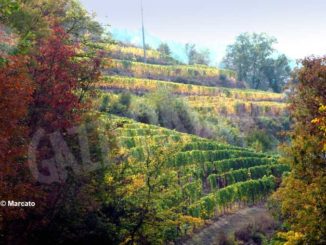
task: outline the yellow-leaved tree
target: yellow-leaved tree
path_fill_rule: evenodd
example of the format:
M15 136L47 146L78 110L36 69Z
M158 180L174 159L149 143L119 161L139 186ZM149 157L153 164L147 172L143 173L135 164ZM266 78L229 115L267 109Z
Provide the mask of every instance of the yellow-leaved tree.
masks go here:
M274 194L274 198L280 202L282 217L288 230L287 232L280 233L280 237L285 238L287 244L326 244L326 149L325 145L326 133L326 110L325 106L326 102L326 57L320 58L311 57L303 60L301 69L297 72L291 98L291 104L290 111L294 122L291 134L292 141L285 149L287 161L291 163L292 170L289 176L284 180L280 189Z

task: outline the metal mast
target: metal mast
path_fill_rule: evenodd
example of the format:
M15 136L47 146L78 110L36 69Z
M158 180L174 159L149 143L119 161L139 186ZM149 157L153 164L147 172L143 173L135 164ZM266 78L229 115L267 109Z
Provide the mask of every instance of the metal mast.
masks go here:
M144 63L148 62L147 61L146 53L146 49L145 34L144 24L143 11L143 7L142 0L141 1L141 11L142 27L142 36L143 42L144 58Z

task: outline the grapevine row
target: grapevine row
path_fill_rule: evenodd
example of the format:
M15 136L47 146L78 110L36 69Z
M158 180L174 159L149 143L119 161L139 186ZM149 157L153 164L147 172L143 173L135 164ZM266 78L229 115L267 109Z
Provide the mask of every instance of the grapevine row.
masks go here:
M232 205L232 204L241 202L254 204L260 201L269 195L275 188L275 179L273 176L267 177L266 176L261 179L255 180L251 180L237 183L216 191L208 195L203 197L199 200L193 204L188 207L188 212L191 216L205 218L203 219L211 218L217 215L218 212Z
M210 185L211 190L218 188L223 188L234 183L246 181L250 179L257 179L261 178L266 175L267 176L272 175L276 177L281 177L284 172L290 171L290 167L285 164L270 164L266 165L261 165L247 168L243 168L223 173L224 174L210 174L207 179Z
M231 150L227 149L229 150L224 150L204 151L196 150L184 152L178 152L174 157L174 166L182 166L191 163L199 163L212 162L224 159L236 158L237 157L243 157L245 160L245 157L256 157L257 159L261 158L266 157L266 155L257 153L247 150ZM216 165L220 166L220 162L216 162ZM242 163L238 163L239 165ZM220 169L220 167L217 168Z

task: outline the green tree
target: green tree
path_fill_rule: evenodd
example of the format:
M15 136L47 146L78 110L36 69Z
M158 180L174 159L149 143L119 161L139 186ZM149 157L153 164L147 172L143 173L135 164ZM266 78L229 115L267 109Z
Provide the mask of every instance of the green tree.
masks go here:
M255 33L251 34L247 33L243 33L237 37L235 43L227 47L227 53L223 60L223 64L226 68L237 71L238 79L239 80L247 82L250 88L267 90L271 89L276 92L280 92L288 79L291 71L289 65L289 61L285 55L279 55L278 57L274 58L276 54L275 50L272 46L276 43L276 39L263 33L259 34Z
M52 26L59 25L64 28L66 32L70 35L72 40L81 42L85 45L90 40L99 39L103 31L103 30L99 23L95 21L91 15L82 7L78 1L74 0L35 0L29 1L17 0L13 1L1 0L0 3L1 8L0 17L0 21L9 27L11 27L14 32L20 36L19 49L21 51L25 51L38 40L48 35Z
M284 55L279 55L276 59L270 58L266 60L265 65L263 68L263 75L269 88L270 88L275 92L281 92L284 86L286 81L288 80L291 69L289 65L289 61L287 57Z
M66 6L66 10L62 16L62 24L68 34L70 34L75 38L84 41L89 40L99 40L103 32L103 28L98 22L94 20L93 16L89 14L85 8L81 5L79 1L75 0L65 1Z
M197 53L196 49L195 44L193 44L187 43L185 46L185 50L188 61L189 66L190 65L193 65L195 60L196 53Z
M171 53L170 47L169 47L167 43L161 43L157 49L164 57L170 57Z
M203 51L199 51L196 49L196 45L194 44L187 43L185 46L185 50L189 65L199 64L204 65L209 65L210 61L210 53L208 49L202 50Z
M198 51L196 56L195 63L195 64L208 65L209 65L210 61L210 51L208 49L205 49Z

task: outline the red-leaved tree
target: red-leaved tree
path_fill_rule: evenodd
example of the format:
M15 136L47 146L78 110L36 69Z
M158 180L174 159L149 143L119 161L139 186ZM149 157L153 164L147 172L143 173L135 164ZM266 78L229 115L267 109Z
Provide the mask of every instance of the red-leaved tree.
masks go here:
M30 72L32 79L35 83L36 87L33 97L33 103L31 107L30 122L31 132L34 133L38 128L42 128L48 132L65 129L77 122L79 118L78 110L82 107L78 100L78 96L74 93L78 84L78 64L72 60L76 55L76 47L68 44L68 37L61 28L55 27L52 34L48 39L40 41L38 49L33 58L33 62L30 68Z

